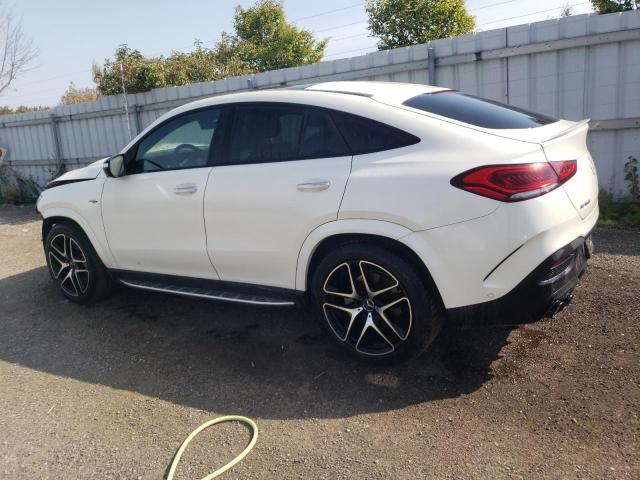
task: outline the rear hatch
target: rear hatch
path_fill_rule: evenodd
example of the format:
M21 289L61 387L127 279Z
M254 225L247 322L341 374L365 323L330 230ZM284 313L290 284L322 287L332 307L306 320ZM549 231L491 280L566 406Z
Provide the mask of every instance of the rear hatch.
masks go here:
M577 172L563 187L582 219L589 216L598 204L598 184L595 166L592 158L588 150L586 141L588 129L588 120L573 123L568 129L564 129L547 139L541 142L544 152L548 161L577 160Z

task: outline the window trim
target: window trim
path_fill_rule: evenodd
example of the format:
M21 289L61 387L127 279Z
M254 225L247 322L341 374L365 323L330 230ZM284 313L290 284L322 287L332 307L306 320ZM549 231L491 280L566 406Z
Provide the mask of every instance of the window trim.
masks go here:
M302 103L269 101L243 101L210 105L192 109L170 117L159 124L140 138L123 154L125 158L125 176L209 167L223 167L291 162L316 159L352 157L356 155L366 155L379 152L394 150L415 145L423 141L420 137L402 129L368 117L343 110ZM344 155L330 157L314 155L298 156L289 160L262 162L250 162L234 163L227 160L230 156L231 139L235 122L236 106L271 106L277 108L286 107L302 109L304 114L300 135L302 136L306 126L308 113L313 110L319 111L326 114L333 127L340 137L348 153ZM151 134L168 123L183 116L203 111L219 109L221 113L218 121L220 126L215 129L209 148L207 164L196 167L180 167L144 172L127 172L127 167L134 159L140 144ZM416 138L416 142L405 146L388 149L362 153L354 153L341 130L336 123L334 118L335 114L349 115L380 124L381 126L394 129ZM298 147L301 148L301 140Z
M214 151L213 147L217 141L224 140L225 133L226 115L228 115L226 103L225 104L211 105L193 109L174 115L160 123L140 137L123 155L125 159L124 164L125 176L155 173L171 171L206 168L214 166ZM135 161L140 144L148 137L159 129L173 121L188 115L210 110L220 110L220 114L218 119L218 123L222 122L220 129L216 126L209 145L209 149L207 155L207 161L204 165L168 168L150 171L132 172L128 170L130 164Z
M343 110L302 103L267 101L245 101L225 104L229 111L229 117L225 123L231 127L225 130L225 136L223 141L224 145L221 149L222 155L213 161L213 167L225 167L245 165L252 165L291 162L306 160L330 158L341 158L349 156L363 155L409 147L420 143L422 139L416 135L400 128L368 117ZM284 107L299 108L304 110L303 124L299 135L303 135L306 126L308 113L314 110L322 112L326 114L331 124L340 137L348 153L345 155L328 157L315 155L298 156L289 160L262 162L246 162L236 163L229 161L230 155L231 138L235 124L236 106L272 106L277 108ZM376 123L384 127L396 130L403 134L416 138L415 142L404 146L362 153L354 153L341 130L336 123L334 116L336 114L347 115L357 117L364 121L368 121Z

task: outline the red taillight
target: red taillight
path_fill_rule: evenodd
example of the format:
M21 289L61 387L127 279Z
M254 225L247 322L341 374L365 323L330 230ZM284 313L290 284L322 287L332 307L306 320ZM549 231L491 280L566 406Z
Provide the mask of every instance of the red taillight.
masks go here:
M453 186L483 196L506 202L516 202L540 196L560 186L572 177L577 171L577 160L562 161L507 165L492 165L475 168L459 174L450 181Z

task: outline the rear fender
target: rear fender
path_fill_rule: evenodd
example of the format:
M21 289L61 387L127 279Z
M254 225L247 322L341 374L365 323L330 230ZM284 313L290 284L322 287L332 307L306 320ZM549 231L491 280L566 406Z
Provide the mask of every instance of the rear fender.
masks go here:
M326 239L335 235L346 234L364 234L375 235L388 238L393 240L397 240L412 233L412 231L405 227L394 223L383 221L363 219L351 219L347 220L338 220L325 223L313 230L306 238L299 252L296 271L295 290L305 291L307 287L306 282L309 265L314 253L319 245Z

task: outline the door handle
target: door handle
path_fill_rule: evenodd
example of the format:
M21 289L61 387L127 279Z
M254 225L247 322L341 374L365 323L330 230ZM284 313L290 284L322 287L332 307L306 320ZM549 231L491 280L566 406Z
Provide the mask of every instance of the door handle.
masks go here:
M320 191L325 190L329 188L331 184L329 180L323 179L312 179L297 185L297 189L301 191Z
M174 194L182 195L183 194L193 194L197 192L197 187L195 184L191 183L184 183L186 184L181 184L177 186L173 189Z

